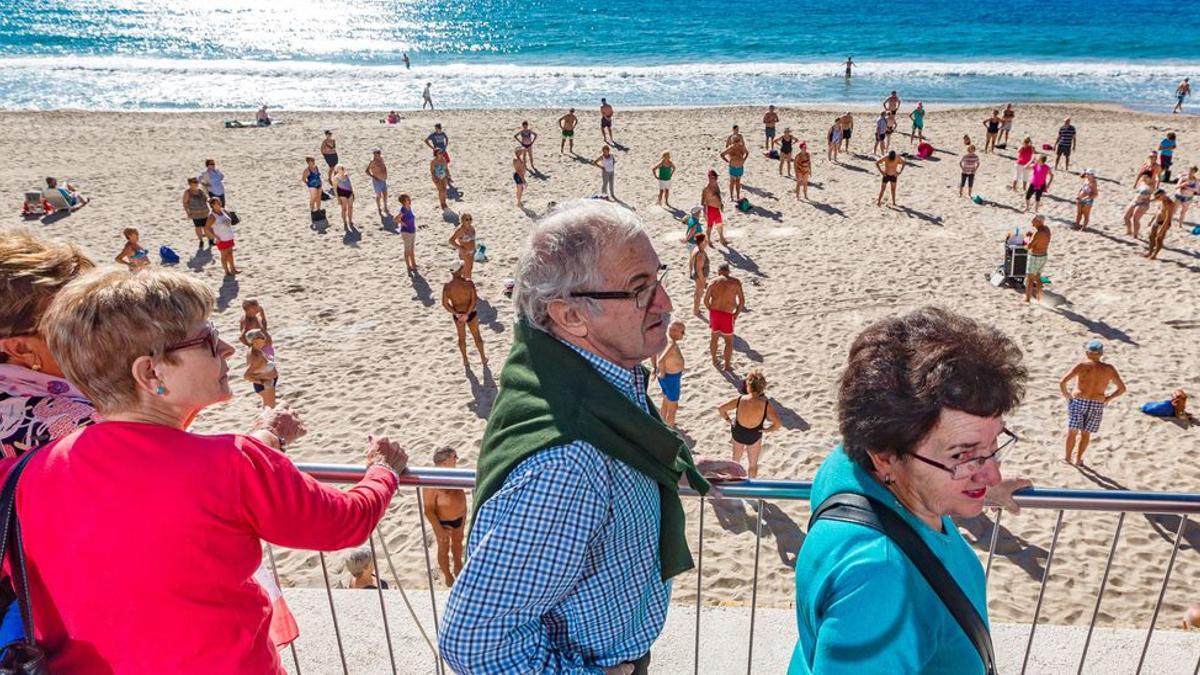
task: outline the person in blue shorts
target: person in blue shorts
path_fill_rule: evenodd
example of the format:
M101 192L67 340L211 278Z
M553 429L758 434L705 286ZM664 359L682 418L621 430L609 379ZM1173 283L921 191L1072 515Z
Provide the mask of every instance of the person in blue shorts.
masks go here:
M685 337L685 324L678 320L671 323L668 330L669 341L665 349L659 354L651 358L654 374L662 391L663 397L660 407L660 413L664 422L669 426L674 427L681 391L681 384L685 363L681 350L678 343Z
M366 173L371 177L378 212L381 218L386 214L391 215L388 203L387 167L382 157L382 148L376 147L372 149L373 157L366 169Z

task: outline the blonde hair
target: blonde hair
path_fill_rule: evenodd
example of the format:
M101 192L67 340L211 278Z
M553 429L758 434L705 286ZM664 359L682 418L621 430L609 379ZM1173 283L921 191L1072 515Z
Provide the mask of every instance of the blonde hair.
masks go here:
M759 396L763 395L767 387L767 381L765 376L761 370L756 368L750 371L745 379L747 392Z
M94 263L75 244L39 239L27 229L0 230L0 338L39 333L42 317L54 296L68 283L84 272L94 267ZM0 362L6 361L6 356L0 352Z
M191 325L210 316L214 303L214 293L205 285L187 274L166 270L151 270L131 276L126 269L109 266L87 273L65 287L56 296L42 319L45 339L67 379L76 385L102 413L125 410L137 401L136 384L130 368L137 358L148 355L163 363L176 363L174 355L162 353L169 344L186 340Z

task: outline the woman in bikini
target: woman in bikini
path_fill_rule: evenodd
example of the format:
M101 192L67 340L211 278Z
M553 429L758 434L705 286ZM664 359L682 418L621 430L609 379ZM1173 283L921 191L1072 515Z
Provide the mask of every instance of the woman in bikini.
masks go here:
M332 174L344 228L348 232L355 227L352 220L353 212L354 194L350 178L343 165L337 164L334 169Z
M1098 185L1094 169L1089 168L1084 171L1076 199L1077 210L1073 229L1085 230L1090 222L1090 216L1095 200L1098 196Z
M1186 177L1178 182L1175 193L1173 197L1179 210L1179 218L1178 220L1180 227L1186 226L1184 220L1191 202L1200 190L1200 179L1197 178L1197 173L1200 169L1195 166L1191 166Z
M144 269L151 264L146 250L139 245L139 231L135 228L126 228L122 231L127 241L115 260L117 263L125 265L134 272Z
M269 337L262 331L255 328L246 333L245 338L249 343L250 349L247 355L247 368L244 374L244 378L252 383L255 391L261 398L263 406L267 408L274 408L276 400L276 389L278 374L273 354L267 354L266 350L270 345Z
M305 184L309 194L309 200L310 212L316 211L320 209L322 190L322 175L313 157L306 157L306 167L302 173L301 179Z
M718 407L718 412L726 423L730 424L732 445L733 461L740 464L744 453L748 458L748 477L756 478L763 434L778 431L781 427L781 422L771 402L765 395L767 381L760 369L754 369L746 376L745 385L747 393L729 400ZM772 425L764 429L764 424L769 419Z
M798 150L794 162L796 185L795 194L798 201L801 197L801 193L806 201L808 198L807 189L811 174L811 157L808 151L806 142L801 142L798 146Z
M459 256L463 263L462 275L464 279L471 280L472 276L474 257L476 249L476 231L473 225L473 217L468 213L462 213L459 226L450 236L449 245L458 251Z
M431 179L434 184L437 191L440 207L444 210L448 210L447 196L448 192L449 176L448 164L446 154L443 150L437 149L434 153L434 157L430 163L430 171Z
M515 133L513 138L519 142L521 146L519 152L524 155L530 170L536 172L537 171L533 159L532 148L537 138L537 133L531 130L527 121L523 121L520 129Z
M700 306L707 287L707 280L710 274L710 261L707 251L707 237L701 233L695 235L695 247L690 254L688 270L689 276L694 282L693 314L701 317Z
M1153 200L1152 196L1157 186L1158 172L1157 157L1156 153L1151 153L1151 158L1140 168L1136 177L1134 186L1135 194L1132 200L1124 212L1124 222L1127 234L1136 239L1139 238L1141 224L1141 220Z
M250 330L259 330L267 337L268 343L267 351L270 355L274 355L273 342L268 331L266 313L257 299L246 299L242 305L244 314L239 323L239 340L243 345L250 346L250 342L246 336Z
M792 177L793 148L797 139L791 132L791 128L785 128L783 135L772 142L772 148L775 144L779 144L779 175L784 175L785 167L787 171L787 177Z

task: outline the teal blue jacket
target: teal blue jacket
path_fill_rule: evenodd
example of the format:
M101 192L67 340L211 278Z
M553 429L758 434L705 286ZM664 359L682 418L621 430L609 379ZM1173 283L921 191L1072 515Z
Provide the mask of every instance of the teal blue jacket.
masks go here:
M822 520L813 527L802 544L796 564L796 602L799 639L790 664L789 675L873 674L900 675L908 673L970 675L985 672L977 652L949 611L902 551L882 533L861 525ZM905 509L885 487L850 459L839 444L824 462L815 476L811 500L814 509L833 493L848 491L873 497L895 509L912 525L971 600L986 623L987 619L985 579L980 561L949 518L942 518L943 532L936 532Z

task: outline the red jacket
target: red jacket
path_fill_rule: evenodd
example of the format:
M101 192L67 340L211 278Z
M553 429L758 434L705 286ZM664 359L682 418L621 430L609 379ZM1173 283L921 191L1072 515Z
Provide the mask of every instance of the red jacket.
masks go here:
M259 673L284 672L269 636L270 602L252 576L262 558L260 539L290 548L332 550L361 545L383 515L397 484L391 471L372 467L362 481L346 492L322 484L297 470L286 456L245 435L203 436L152 424L105 422L78 431L44 447L25 469L17 495L17 509L24 539L37 637L49 656L52 673Z

